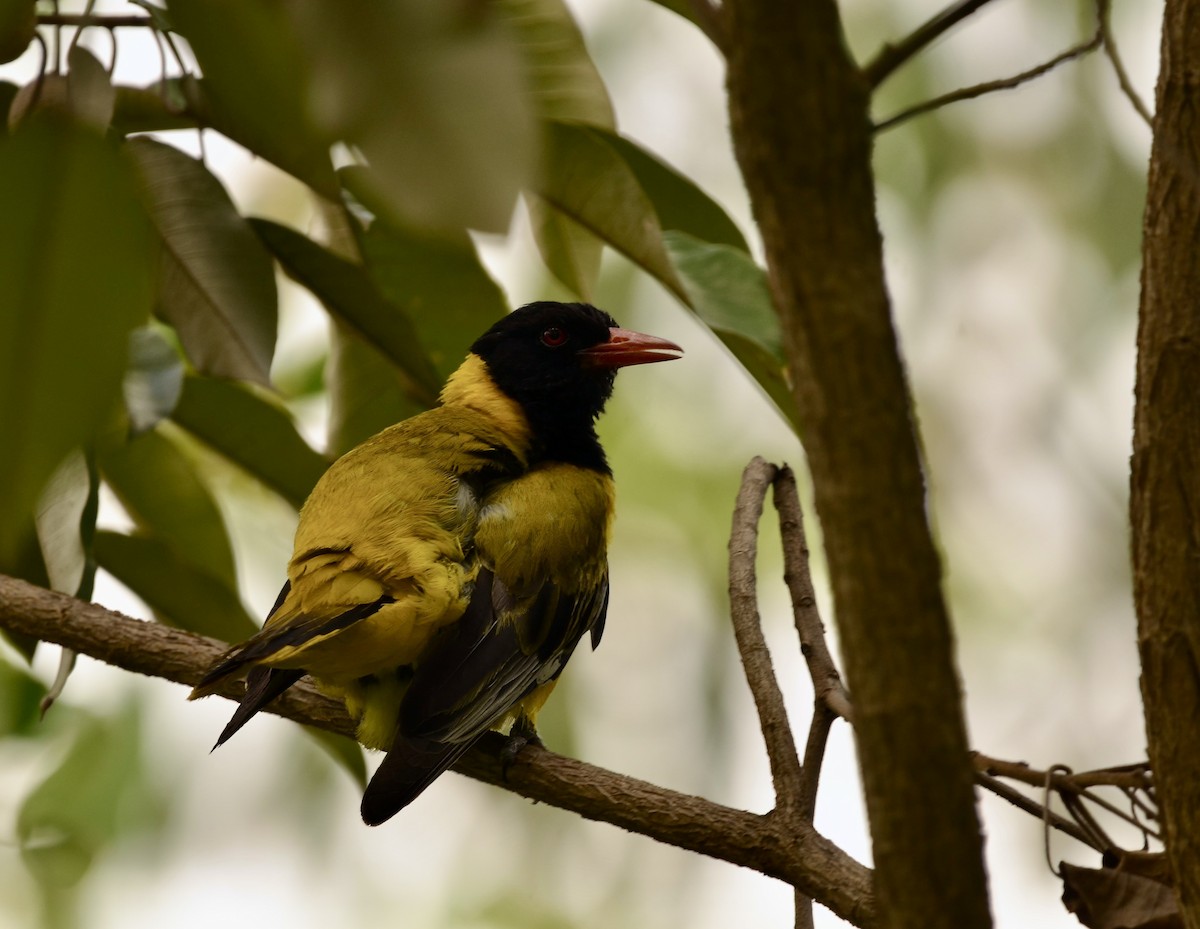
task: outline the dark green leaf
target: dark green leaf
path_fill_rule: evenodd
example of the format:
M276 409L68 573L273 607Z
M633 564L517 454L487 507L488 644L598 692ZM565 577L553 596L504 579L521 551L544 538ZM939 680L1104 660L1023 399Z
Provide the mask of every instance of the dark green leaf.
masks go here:
M531 91L538 116L544 120L562 120L615 128L615 117L606 87L588 52L579 29L567 5L561 0L497 0L495 7L514 31L522 60L525 82Z
M534 193L527 192L525 196L533 236L544 264L558 280L585 301L591 302L601 266L603 243L595 236Z
M507 305L500 289L481 264L473 244L465 234L454 239L422 237L377 220L364 235L362 245L367 268L384 296L403 309L415 325L421 340L442 380L459 366L471 343L507 311Z
M697 315L722 341L755 379L795 428L797 423L795 405L785 377L784 355L778 321L774 313L764 271L742 250L726 245L712 245L678 232L667 232L664 238Z
M250 388L230 382L207 378L185 377L183 392L173 415L177 423L240 466L297 507L301 505L327 466L327 461L303 440L287 412Z
M33 40L36 29L36 19L35 0L0 0L0 64L8 63L21 56Z
M79 714L80 726L66 755L56 769L25 798L17 818L17 834L23 861L42 884L54 887L72 886L87 872L95 855L113 838L122 820L139 813L145 785L141 770L141 724L134 710L126 710L113 720L102 720Z
M7 81L0 81L0 142L8 135L8 114L11 106L19 90L19 86Z
M96 134L49 119L33 121L0 144L0 327L0 447L21 453L0 455L0 484L5 490L5 504L0 509L0 562L14 554L41 486L68 451L93 435L115 403L124 369L129 329L147 319L151 294L151 238L132 178L116 153Z
M748 246L741 232L721 207L689 179L631 141L614 133L597 130L598 134L609 144L631 169L639 184L652 203L662 229L680 231L706 242L731 246L748 253Z
M331 455L341 455L383 429L420 412L426 408L401 389L392 366L383 355L354 335L335 327L331 335L331 354L325 375L330 397L330 408L328 449Z
M123 391L125 405L134 433L139 434L153 428L160 421L169 416L178 401L181 392L184 373L183 363L176 348L155 325L149 324L132 330L129 337L129 365L124 378Z
M102 130L107 129L112 120L115 101L115 92L105 68L90 51L80 45L75 45L70 51L68 57L68 84L72 111L78 120L92 125Z
M283 4L248 3L243 0L169 0L168 9L179 30L187 39L205 76L202 84L191 89L204 98L198 106L210 116L206 121L238 143L290 173L326 197L337 197L337 187L328 150L328 140L315 130L308 115L313 78L310 60L298 43Z
M653 207L633 172L598 129L565 123L549 123L547 127L546 164L534 191L550 204L644 269L684 302L688 299L662 242L662 230Z
M287 5L315 72L312 101L315 118L328 137L343 140L366 159L377 194L390 205L386 215L425 230L454 233L466 228L506 232L518 193L532 177L537 155L534 112L515 38L492 4L427 3L422 0L376 0L355 5L350 16L341 4L309 3Z
M164 243L159 296L159 312L176 328L187 355L203 373L269 383L269 372L277 331L277 299L273 266L268 254L237 211L222 185L200 162L170 146L140 136L125 143L125 150L139 172L151 215Z
M95 549L98 564L141 598L162 620L180 628L233 643L251 636L258 628L234 591L217 579L182 558L163 540L146 536L131 536L105 530L96 532Z
M404 386L417 402L429 407L435 404L442 380L422 347L415 327L404 311L384 298L364 268L336 255L294 230L266 220L251 219L251 226L280 262L286 272L320 299L332 316L390 359L404 376Z
M161 131L194 128L198 125L196 117L188 112L187 104L179 85L179 79L171 79L166 87L157 83L148 87L116 85L112 126L120 135L128 135L138 132Z
M33 513L31 509L25 516L24 524L17 530L17 542L13 550L6 555L0 555L0 573L20 578L40 587L49 587L49 578L42 556ZM27 661L31 661L39 643L37 639L27 635L0 630L0 636L17 650Z
M44 687L27 673L14 667L5 661L0 660L0 736L18 735L25 736L32 735L39 718L38 707Z
M126 445L109 451L100 460L101 474L138 528L168 544L175 555L234 590L238 586L233 552L221 513L191 462L167 436L156 430L133 439Z

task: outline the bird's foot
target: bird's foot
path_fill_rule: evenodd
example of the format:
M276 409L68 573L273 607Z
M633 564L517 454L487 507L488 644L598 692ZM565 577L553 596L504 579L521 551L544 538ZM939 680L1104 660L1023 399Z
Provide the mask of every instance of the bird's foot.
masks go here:
M506 743L500 752L500 757L502 777L507 780L509 770L525 747L531 745L541 748L545 746L539 736L533 723L522 715L513 725L508 736Z

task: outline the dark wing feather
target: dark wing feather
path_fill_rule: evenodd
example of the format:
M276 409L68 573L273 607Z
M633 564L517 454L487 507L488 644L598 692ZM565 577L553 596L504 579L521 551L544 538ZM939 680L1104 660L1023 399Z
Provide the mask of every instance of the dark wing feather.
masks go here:
M583 634L602 621L607 602L607 579L598 587L568 595L547 581L534 597L518 602L490 570L482 569L468 607L461 620L443 633L417 668L401 707L400 732L405 736L454 741L477 738L525 696L560 673Z
M237 709L213 746L213 750L223 744L263 707L286 690L305 673L301 670L274 669L262 666L258 666L251 669L247 677L247 690Z
M475 739L458 742L445 742L424 738L412 738L401 736L373 775L363 795L360 810L365 823L372 826L380 824L393 816L410 803L467 751L474 744Z

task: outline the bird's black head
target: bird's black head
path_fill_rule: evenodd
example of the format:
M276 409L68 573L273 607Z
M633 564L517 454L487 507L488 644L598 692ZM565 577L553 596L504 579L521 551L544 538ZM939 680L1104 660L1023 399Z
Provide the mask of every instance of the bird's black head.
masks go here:
M525 305L502 319L472 345L471 351L482 358L495 385L523 407L543 457L607 471L607 466L593 426L612 393L617 367L678 357L682 351L671 342L620 329L610 315L588 304L540 302Z

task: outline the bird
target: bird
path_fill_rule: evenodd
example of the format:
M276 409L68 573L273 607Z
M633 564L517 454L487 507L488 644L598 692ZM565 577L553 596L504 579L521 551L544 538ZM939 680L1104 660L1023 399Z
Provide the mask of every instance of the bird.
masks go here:
M361 816L368 825L379 825L407 806L490 729L507 730L506 764L528 743L539 744L535 719L579 642L587 634L594 650L602 639L609 598L608 545L614 509L614 479L595 429L621 367L681 358L683 350L671 341L621 328L609 314L588 304L541 301L524 305L499 320L473 343L466 358L445 382L437 406L389 427L342 455L319 479L301 510L286 581L260 632L221 655L202 676L190 699L209 694L223 682L246 673L246 692L213 749L220 746L268 703L308 673L322 692L344 701L362 745L387 752L362 794Z

